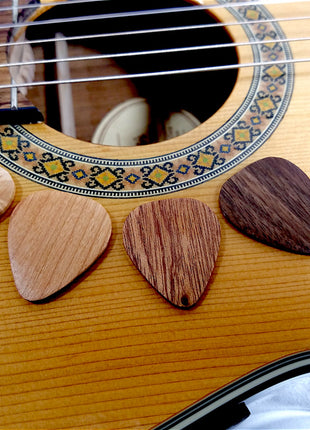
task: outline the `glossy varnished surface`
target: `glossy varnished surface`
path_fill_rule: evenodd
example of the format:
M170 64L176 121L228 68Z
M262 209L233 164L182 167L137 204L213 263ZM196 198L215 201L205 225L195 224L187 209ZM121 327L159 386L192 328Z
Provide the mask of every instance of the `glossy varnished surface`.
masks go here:
M103 259L81 276L73 288L53 301L38 305L31 304L20 297L15 287L10 267L7 246L7 230L12 210L22 198L45 187L15 174L16 194L13 205L0 220L0 304L1 310L0 333L1 342L0 359L0 428L40 429L47 428L148 429L197 400L250 371L275 359L309 348L310 274L310 257L296 255L268 247L244 236L228 225L221 215L218 199L223 182L247 164L267 156L279 156L289 159L310 175L309 124L310 89L308 84L310 65L296 64L294 92L285 117L266 143L249 158L232 170L201 185L158 198L191 197L208 204L218 217L222 231L222 240L218 259L204 300L195 308L185 311L173 307L153 291L131 262L122 245L122 230L124 221L132 209L155 198L131 199L97 199L108 211L112 220L112 237ZM251 70L241 70L234 91L225 106L206 123L184 137L148 147L119 150L99 147L65 138L42 125L26 126L33 132L63 148L82 152L96 156L121 158L154 156L179 149L208 135L230 117L247 93ZM298 5L272 6L274 16L309 15L309 7L304 2ZM283 23L282 27L288 37L307 35L308 22ZM290 44L295 56L306 54L310 44ZM252 60L249 50L245 48L239 52L241 60ZM237 27L232 30L234 38L243 37L242 29Z

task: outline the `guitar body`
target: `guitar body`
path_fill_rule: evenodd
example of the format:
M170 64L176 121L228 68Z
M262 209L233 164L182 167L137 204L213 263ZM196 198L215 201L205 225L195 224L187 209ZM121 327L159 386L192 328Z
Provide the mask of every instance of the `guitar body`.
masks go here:
M310 348L310 258L265 246L245 236L230 226L220 212L218 199L222 184L235 173L252 162L270 156L285 157L310 175L310 146L308 142L310 131L310 64L306 62L284 65L240 68L234 88L224 105L210 118L188 133L162 142L136 147L112 147L93 144L66 136L43 123L16 125L11 123L1 125L0 163L13 177L16 187L14 203L0 220L0 285L1 329L0 380L0 428L33 429L52 428L149 429L196 401L255 369L272 361ZM12 209L27 195L47 188L80 194L99 201L109 213L112 221L112 238L103 256L62 295L47 303L34 304L22 299L15 288L7 248L7 230ZM195 307L189 310L175 308L158 295L133 265L123 248L122 229L127 215L137 206L149 201L189 196L206 203L219 218L222 234L219 255L205 295ZM264 8L260 6L235 8L231 10L215 9L213 13L220 22L247 21L247 24L231 26L228 30L233 41L266 40L266 45L241 46L236 49L240 63L248 63L306 57L310 47L309 42L272 43L272 39L307 36L308 21L273 23L250 24L264 14L278 18L310 15L310 5L306 3L286 4ZM10 95L3 90L0 103L5 107ZM1 83L9 82L6 72L1 68ZM9 17L2 13L1 20L6 23ZM3 49L0 62L7 62ZM53 246L57 246L62 237L56 237ZM7 37L2 30L2 42Z

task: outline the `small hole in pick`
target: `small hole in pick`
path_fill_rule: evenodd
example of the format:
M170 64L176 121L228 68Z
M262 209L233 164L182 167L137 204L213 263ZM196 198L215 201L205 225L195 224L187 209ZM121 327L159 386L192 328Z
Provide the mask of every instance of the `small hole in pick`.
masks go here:
M181 302L183 306L187 306L189 305L189 301L187 296L185 295L181 298Z

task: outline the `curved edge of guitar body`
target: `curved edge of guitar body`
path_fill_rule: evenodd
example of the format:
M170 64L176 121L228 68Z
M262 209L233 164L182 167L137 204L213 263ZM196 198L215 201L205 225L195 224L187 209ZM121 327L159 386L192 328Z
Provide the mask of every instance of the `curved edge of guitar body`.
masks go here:
M208 121L183 137L143 148L121 149L103 147L77 141L62 135L41 123L19 127L9 125L1 128L2 137L15 135L20 151L4 158L2 146L1 164L11 172L16 186L16 196L12 206L0 220L0 300L1 314L0 395L0 428L42 429L46 428L149 429L196 401L260 366L287 355L309 349L310 327L310 257L292 254L263 245L243 235L228 225L221 214L218 201L220 189L225 180L249 163L268 156L279 156L290 160L310 175L310 146L307 141L310 130L310 63L295 64L294 76L287 76L291 83L291 92L278 125L269 130L264 142L224 172L194 182L206 172L215 155L197 144L226 124L246 99L253 73L251 68L240 70L235 88L223 108ZM82 193L95 199L107 209L112 221L112 238L102 258L70 287L66 293L49 302L37 304L29 303L20 297L14 285L7 249L7 230L12 210L23 197L47 187ZM122 225L130 211L142 203L156 199L179 197L196 198L207 204L219 218L222 234L219 256L205 295L196 307L186 311L173 307L154 291L132 264L122 245ZM257 136L252 133L266 125L267 116L251 112L263 125L253 123L250 131L242 116L226 132L225 142L240 152L242 136ZM310 15L309 4L271 5L270 10L275 17ZM91 170L94 165L117 176L116 168L125 170L113 188L96 182ZM308 29L307 21L296 23L282 22L281 27L287 37L303 36ZM309 42L289 44L294 58L303 57L309 49ZM55 159L63 169L63 175L53 176L43 163ZM167 183L152 183L151 172L156 164ZM240 60L251 61L252 55L248 46L238 50ZM190 164L192 176L187 178L190 186L177 187ZM231 28L233 38L245 37L242 27ZM144 159L144 178L140 167L130 162ZM236 135L240 129L238 150L232 129ZM220 11L215 14L227 18L231 13ZM56 152L41 142L47 142L60 150ZM125 172L129 165L135 168L131 176ZM169 174L179 169L177 181ZM259 97L261 89L257 87L252 97ZM179 154L171 159L160 159L170 154ZM57 237L51 246L56 247L61 238ZM190 148L190 154L182 154L183 148ZM277 97L270 98L268 102L277 104ZM229 146L221 148L223 158ZM102 160L110 160L111 164L103 166ZM198 154L207 156L198 162ZM81 154L76 160L71 154ZM198 170L194 173L193 162Z

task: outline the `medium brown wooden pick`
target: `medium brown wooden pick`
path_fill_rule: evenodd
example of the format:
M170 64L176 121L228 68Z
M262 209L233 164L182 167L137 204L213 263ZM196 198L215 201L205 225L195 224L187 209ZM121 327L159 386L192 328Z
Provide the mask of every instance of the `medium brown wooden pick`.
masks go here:
M230 178L223 186L221 190L219 200L222 213L229 222L243 233L259 241L272 246L289 251L302 254L310 254L310 181L306 174L295 165L283 158L270 157L258 161L248 166Z
M58 191L45 190L31 194L17 205L10 218L8 234L8 244L11 266L16 286L21 296L30 301L37 301L45 299L63 288L89 267L103 252L107 246L111 235L111 220L105 209L97 202L89 198Z
M0 215L1 215L8 209L12 202L14 198L15 194L15 185L13 180L10 174L4 169L0 167Z
M133 263L155 289L171 303L177 307L188 308L196 304L204 292L212 273L219 249L221 235L219 222L216 216L208 206L200 201L186 198L155 201L144 204L136 208L128 215L123 227L123 238L124 246Z

